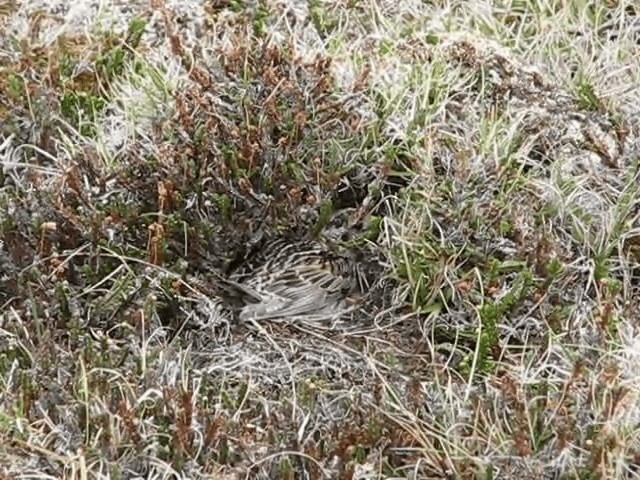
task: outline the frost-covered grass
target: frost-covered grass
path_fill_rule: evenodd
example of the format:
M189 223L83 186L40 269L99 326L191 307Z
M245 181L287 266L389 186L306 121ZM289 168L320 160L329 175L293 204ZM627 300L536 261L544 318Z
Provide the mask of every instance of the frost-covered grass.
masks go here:
M458 1L382 1L138 2L0 2L0 383L0 473L13 478L636 478L640 454L640 183L638 179L640 98L640 11L634 2ZM286 233L294 237L319 236L336 225L352 234L341 248L361 250L386 265L371 293L349 319L325 325L279 322L241 323L216 307L216 281L264 238Z

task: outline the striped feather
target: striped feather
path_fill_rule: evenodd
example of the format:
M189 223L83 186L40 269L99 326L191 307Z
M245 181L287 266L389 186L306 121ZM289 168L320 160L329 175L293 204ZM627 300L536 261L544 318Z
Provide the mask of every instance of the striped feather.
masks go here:
M246 320L288 319L292 317L301 317L316 319L332 318L347 310L346 298L362 285L353 261L328 250L317 243L308 241L294 243L278 240L269 244L243 268L231 275L230 281L248 293L246 305L241 309L240 318Z

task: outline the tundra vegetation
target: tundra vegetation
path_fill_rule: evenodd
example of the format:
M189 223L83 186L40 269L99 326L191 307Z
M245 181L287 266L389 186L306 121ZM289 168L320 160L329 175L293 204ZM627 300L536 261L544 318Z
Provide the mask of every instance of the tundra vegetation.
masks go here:
M121 479L130 478L386 478L561 479L638 478L640 457L640 10L636 1L458 0L315 0L91 2L0 0L0 477L9 478ZM349 315L334 322L241 321L217 307L219 280L265 238L322 238L336 227L346 234L333 246L380 267L370 291Z

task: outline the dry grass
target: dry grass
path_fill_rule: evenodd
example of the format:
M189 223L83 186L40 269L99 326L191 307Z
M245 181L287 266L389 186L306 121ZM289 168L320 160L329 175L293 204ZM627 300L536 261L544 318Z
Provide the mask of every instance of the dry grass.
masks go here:
M28 2L0 1L0 306L0 473L3 478L580 478L640 478L640 191L638 174L640 119L640 12L633 1L586 2L504 1L358 1L154 2L150 4L49 4L37 8ZM266 237L321 235L341 210L364 220L365 230L342 246L379 257L386 266L367 301L348 318L330 325L280 322L238 323L215 303L216 280Z

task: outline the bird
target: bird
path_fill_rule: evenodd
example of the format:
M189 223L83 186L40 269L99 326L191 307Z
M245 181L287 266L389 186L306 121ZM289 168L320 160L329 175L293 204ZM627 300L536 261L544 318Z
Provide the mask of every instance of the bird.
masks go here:
M360 295L366 290L368 283L356 260L350 255L336 252L314 240L304 240L292 241L282 238L269 242L225 278L225 284L231 295L240 300L239 317L241 321L287 320L300 319L315 321L334 319L349 311Z

